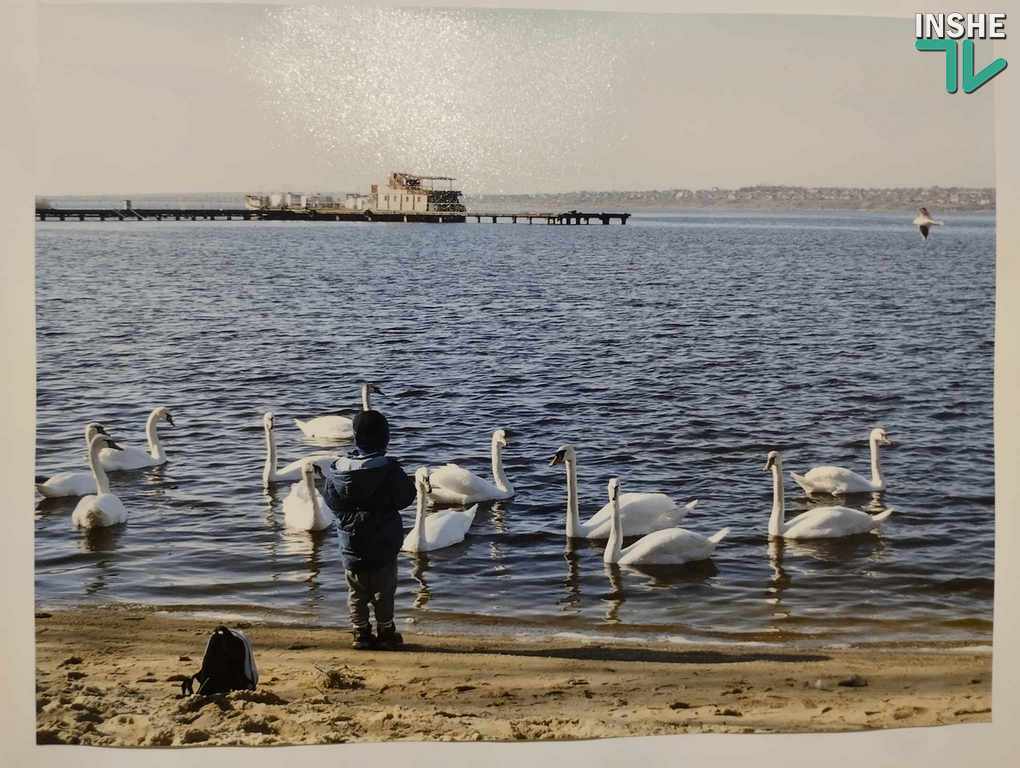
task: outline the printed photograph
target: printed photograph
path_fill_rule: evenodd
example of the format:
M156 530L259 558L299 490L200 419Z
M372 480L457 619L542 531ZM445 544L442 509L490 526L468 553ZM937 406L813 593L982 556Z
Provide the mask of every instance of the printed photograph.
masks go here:
M941 20L819 16L173 3L40 4L35 220L37 420L34 523L37 744L149 748L331 744L386 741L539 741L707 733L827 733L990 722L995 539L993 425L996 193L992 130L997 65L987 39L962 39L958 84Z

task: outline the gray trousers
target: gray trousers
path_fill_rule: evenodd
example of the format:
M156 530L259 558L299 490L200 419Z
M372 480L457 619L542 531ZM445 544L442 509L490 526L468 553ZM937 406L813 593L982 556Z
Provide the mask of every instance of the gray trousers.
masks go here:
M352 626L356 629L370 629L369 604L374 610L376 623L379 628L393 627L395 593L397 582L397 561L395 557L392 562L377 569L354 572L349 570L345 572L348 589L348 605Z

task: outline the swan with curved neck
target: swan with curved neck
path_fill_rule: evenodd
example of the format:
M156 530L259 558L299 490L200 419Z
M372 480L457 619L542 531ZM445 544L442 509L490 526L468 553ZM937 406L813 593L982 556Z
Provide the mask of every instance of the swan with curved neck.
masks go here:
M99 460L106 471L115 471L136 469L157 466L166 463L167 458L160 441L158 430L158 424L164 421L171 426L175 426L172 416L166 407L156 407L150 413L146 422L147 450L130 446L125 446L119 451L104 449L99 456Z
M401 547L402 551L413 552L433 551L454 545L463 541L475 517L479 505L475 504L467 509L449 509L426 514L428 497L433 492L428 467L420 467L415 473L415 483L417 494L415 525L405 538Z
M60 473L50 476L36 475L35 480L36 490L43 496L47 498L82 496L89 494L95 494L97 490L94 477L92 471L74 471ZM85 427L86 461L90 452L92 438L97 434L108 435L101 423L89 422Z
M346 440L353 439L353 420L348 417L336 414L316 417L303 421L295 418L294 422L306 437L318 439L337 439ZM376 384L369 382L363 382L361 386L362 411L371 410L371 394L383 395L382 391Z
M89 450L89 461L97 491L95 495L87 495L80 499L72 514L72 523L78 528L91 528L113 526L127 521L127 511L119 498L110 491L108 479L99 457L102 450L118 451L121 447L106 434L96 434L92 439Z
M697 499L681 507L663 493L624 493L619 498L621 519L629 535L643 535L678 525L688 512L697 505ZM606 539L610 536L612 525L612 504L607 504L586 522L580 521L576 471L577 461L574 447L568 444L560 447L550 461L550 465L564 464L566 468L567 490L566 534L567 538Z
M301 479L304 460L310 460L323 469L337 459L338 455L334 453L322 452L314 453L292 462L281 468L277 468L277 449L274 430L275 418L273 412L266 412L263 417L263 421L266 449L266 454L262 476L263 486L267 487L273 483L291 482Z
M677 565L709 559L720 541L729 533L729 528L723 528L711 537L705 537L678 527L667 528L647 534L626 548L622 547L624 532L620 504L619 480L614 478L609 481L608 488L611 512L611 528L603 558L606 564L633 565Z
M491 463L494 482L486 480L466 469L454 464L446 464L431 472L430 477L431 497L437 504L465 506L479 502L504 500L515 496L515 489L505 474L502 463L502 450L510 445L511 433L510 429L498 429L493 432L491 440Z
M785 520L785 502L782 471L782 455L777 451L772 451L768 455L764 470L773 472L773 503L768 528L768 536L789 539L817 539L838 538L877 531L882 523L891 516L893 509L889 508L877 515L871 515L859 510L841 506L814 507L789 521Z
M884 428L876 426L869 435L871 466L871 475L870 479L845 468L830 466L815 467L803 475L791 471L790 476L808 495L823 494L838 496L856 493L884 492L886 485L881 471L880 446L889 446L893 444Z
M313 460L305 459L301 465L301 479L292 486L282 505L286 527L293 530L312 531L324 530L333 524L334 517L316 487L315 478L317 474L321 474L321 470Z

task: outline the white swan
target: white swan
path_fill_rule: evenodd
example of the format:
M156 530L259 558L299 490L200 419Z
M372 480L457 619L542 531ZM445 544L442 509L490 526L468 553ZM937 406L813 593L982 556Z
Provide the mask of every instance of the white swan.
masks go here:
M724 528L707 538L698 534L676 527L659 530L644 536L626 548L622 548L624 529L620 507L619 479L612 478L608 487L611 511L611 530L604 553L605 564L634 565L677 565L709 559L720 541L729 533L730 528Z
M918 216L913 220L913 224L918 227L920 234L927 240L931 226L942 226L944 222L935 220L931 217L926 207L921 207L918 212Z
M671 498L661 493L624 493L619 499L621 519L629 535L643 535L678 525L687 513L697 505L697 499L682 507L677 505ZM550 461L550 465L565 464L567 479L567 505L566 534L568 538L606 539L610 536L612 525L612 504L607 504L586 522L580 522L577 488L576 455L574 447L568 444L560 447Z
M301 467L301 480L293 484L288 495L282 503L285 526L290 529L305 531L318 531L326 529L334 523L334 517L315 485L315 476L317 471L322 472L313 460L303 460Z
M306 437L321 439L341 439L348 440L353 438L353 419L345 416L337 415L324 415L304 421L295 418L294 422ZM373 393L383 395L382 391L375 384L367 382L361 384L362 409L366 411L371 409L370 395Z
M99 459L101 451L106 450L116 451L121 449L108 435L96 434L91 441L89 451L89 461L97 491L97 495L87 495L80 499L72 514L72 522L76 527L85 528L107 527L127 522L127 511L120 499L110 491L107 476Z
M99 454L99 460L104 470L111 471L128 470L162 465L168 461L159 438L157 426L160 421L165 420L170 426L174 426L173 418L166 407L157 407L151 411L146 422L147 450L125 445L120 451L105 449Z
M515 495L515 490L505 474L502 465L502 449L508 446L511 433L509 429L498 429L493 432L491 440L491 452L492 472L495 483L486 480L466 469L454 464L446 464L431 472L430 476L431 498L440 504L463 506L479 502L510 499Z
M780 452L772 451L769 455L764 470L771 470L773 475L774 497L768 532L770 537L780 537L793 540L838 538L866 533L876 530L893 512L892 508L873 516L859 510L840 506L816 507L801 514L789 521L785 521L785 504L782 471L782 458Z
M891 446L892 442L884 428L876 427L869 434L871 465L871 480L847 469L833 466L822 466L813 468L803 475L790 471L791 478L810 496L817 493L835 495L884 491L886 486L881 473L879 446Z
M426 501L432 490L428 468L420 467L415 473L415 483L417 491L417 501L415 525L405 538L401 550L409 552L421 552L437 550L462 542L474 519L478 508L477 504L465 510L451 509L434 512L426 516Z
M95 494L97 490L94 477L92 471L79 471L75 472L63 472L51 476L35 475L35 489L43 496L47 498L55 498ZM87 459L92 439L96 434L108 435L101 424L94 422L89 422L85 427L86 455Z
M270 484L285 482L292 482L302 477L302 468L304 460L311 460L322 469L330 464L338 458L337 453L320 452L314 453L289 463L281 469L277 469L277 453L274 430L274 416L271 411L264 414L263 421L266 445L266 457L263 469L263 486L267 488Z

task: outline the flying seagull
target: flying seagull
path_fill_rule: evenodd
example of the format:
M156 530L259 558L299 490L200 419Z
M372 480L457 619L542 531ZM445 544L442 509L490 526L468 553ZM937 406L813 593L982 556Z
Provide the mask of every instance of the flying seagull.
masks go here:
M918 227L920 233L926 241L929 235L929 231L932 226L939 226L944 222L935 220L931 217L926 207L921 207L917 217L913 220L913 224Z

